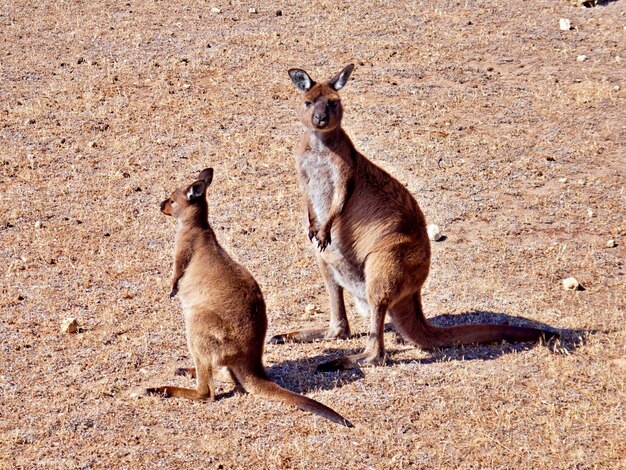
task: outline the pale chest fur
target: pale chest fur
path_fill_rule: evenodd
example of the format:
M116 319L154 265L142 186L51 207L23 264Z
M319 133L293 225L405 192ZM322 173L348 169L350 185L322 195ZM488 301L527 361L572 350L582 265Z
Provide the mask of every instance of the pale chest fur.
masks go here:
M308 149L298 156L298 169L301 189L309 200L319 225L324 223L327 218L335 190L335 186L339 180L339 167L333 161L333 156L325 152L312 149ZM336 282L350 293L354 297L358 312L366 316L370 311L366 300L364 276L360 265L353 260L353 256L346 256L343 250L349 248L350 243L345 247L340 233L336 231L336 223L333 229L333 240L324 252L319 254L327 263Z
M337 169L327 152L314 149L309 149L301 154L298 158L298 168L301 191L305 194L310 201L316 218L320 224L327 218L335 190L335 186L337 179Z

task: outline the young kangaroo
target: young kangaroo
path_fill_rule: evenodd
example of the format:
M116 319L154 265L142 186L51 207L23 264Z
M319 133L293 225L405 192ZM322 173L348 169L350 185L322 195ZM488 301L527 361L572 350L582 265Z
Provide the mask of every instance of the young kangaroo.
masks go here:
M420 293L429 271L431 253L425 219L416 201L403 185L356 150L352 142L341 126L343 110L338 92L347 82L354 67L351 63L327 82L317 83L302 69L289 69L290 80L305 94L299 116L305 128L297 152L297 172L308 215L308 235L311 240L316 239L319 250L317 259L330 299L330 326L326 329L301 330L273 337L272 342L307 341L326 338L345 338L351 336L343 297L344 289L353 295L358 311L371 317L369 337L364 353L321 364L320 371L352 368L360 364L380 364L384 356L383 332L385 315L389 314L395 327L403 337L424 348L506 341L535 341L544 335L549 338L555 334L540 329L487 324L450 327L435 327L427 321L422 310Z
M206 190L213 178L213 169L209 168L201 172L197 181L174 191L168 199L162 202L161 210L164 214L175 217L178 222L175 245L174 274L170 298L179 293L185 317L187 344L195 365L194 369L183 369L197 378L197 389L191 389L169 386L146 389L147 393L159 394L165 397L182 397L204 400L215 400L215 386L213 380L213 370L224 367L247 392L292 405L348 427L352 427L351 423L333 410L318 402L280 387L268 377L262 363L262 356L267 325L266 310L263 296L257 283L247 269L232 259L219 243L208 221L208 205L206 199Z

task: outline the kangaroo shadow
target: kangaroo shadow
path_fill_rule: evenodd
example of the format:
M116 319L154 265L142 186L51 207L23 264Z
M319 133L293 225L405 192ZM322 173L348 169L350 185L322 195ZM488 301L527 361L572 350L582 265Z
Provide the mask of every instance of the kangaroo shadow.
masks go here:
M509 353L529 350L541 345L548 347L555 353L568 354L583 346L588 340L588 336L600 332L596 330L570 329L559 329L546 324L519 316L513 316L497 312L476 310L459 314L451 315L445 314L427 319L433 326L444 327L462 325L495 324L536 328L560 336L536 342L525 342L511 343L503 341L499 343L483 344L476 344L438 348L429 351L431 355L427 358L394 360L393 356L400 351L388 350L388 364L416 363L427 364L457 360L467 361L472 360L492 360ZM400 343L411 345L410 341L405 343L400 339Z
M518 316L513 316L502 313L476 310L454 315L440 315L429 319L430 323L438 327L459 325L482 324L486 323L538 328L550 333L558 333L559 336L546 341L511 343L503 341L499 343L466 345L433 349L428 351L431 357L394 359L395 355L411 350L404 348L400 349L393 347L399 345L414 346L411 342L405 341L397 335L395 342L387 340L386 365L409 364L430 364L439 362L481 360L493 360L510 353L529 350L543 344L555 353L568 354L583 346L588 340L589 336L601 332L597 330L569 329L558 329L543 323ZM280 362L266 367L269 375L278 385L303 395L312 390L331 390L364 378L364 373L359 369L343 370L319 373L316 368L321 364L345 356L362 352L365 344L361 347L353 348L327 348L319 355ZM385 333L395 331L392 324L385 324ZM352 338L367 337L368 333L355 333Z
M304 394L314 390L330 390L339 388L346 384L362 379L364 375L360 369L345 370L322 374L315 371L320 364L346 355L359 353L361 349L349 348L345 349L331 348L318 355L283 361L266 367L269 376L280 386L297 393Z

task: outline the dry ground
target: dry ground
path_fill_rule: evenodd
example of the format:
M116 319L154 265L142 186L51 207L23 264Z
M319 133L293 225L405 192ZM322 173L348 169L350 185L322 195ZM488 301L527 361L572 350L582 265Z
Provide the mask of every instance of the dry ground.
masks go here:
M616 1L590 9L575 8L565 1L544 0L332 2L146 1L2 1L0 5L0 261L1 273L0 467L269 468L617 468L626 466L624 289L625 49L626 2ZM211 221L222 243L253 273L266 293L271 333L327 322L327 299L303 225L292 155L300 130L295 111L299 97L286 75L287 67L304 67L316 78L327 78L351 61L358 65L343 94L346 109L345 126L360 150L409 186L430 221L443 226L448 239L433 245L433 263L424 298L427 315L442 321L518 321L517 316L563 329L564 341L548 345L496 345L425 352L387 337L389 364L346 373L314 374L317 363L363 347L362 336L346 341L267 346L265 362L278 383L329 404L356 424L347 430L315 416L240 394L209 404L129 395L136 387L192 382L172 375L176 367L189 365L179 303L168 299L174 224L157 211L166 193L211 164L217 173L209 194ZM82 328L77 335L61 334L58 324L66 316L76 316ZM561 279L575 275L586 290L564 292ZM353 332L366 332L366 321L352 314ZM559 31L561 16L572 20L572 31ZM320 305L320 313L304 314L307 303Z

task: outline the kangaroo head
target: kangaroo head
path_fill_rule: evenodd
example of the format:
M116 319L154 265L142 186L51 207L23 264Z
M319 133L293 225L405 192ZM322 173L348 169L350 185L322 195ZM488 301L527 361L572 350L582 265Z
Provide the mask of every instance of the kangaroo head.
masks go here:
M178 219L187 212L191 211L196 212L199 210L206 212L207 208L206 195L206 190L211 183L213 178L213 168L208 168L200 172L197 180L192 184L180 187L173 192L168 199L164 200L161 204L161 210L165 215L172 216Z
M302 106L300 112L301 121L306 128L317 131L329 131L335 129L340 125L343 113L340 97L337 91L344 87L348 80L354 68L354 64L350 64L328 81L321 83L315 83L303 69L290 69L288 72L294 85L299 89L304 92Z

